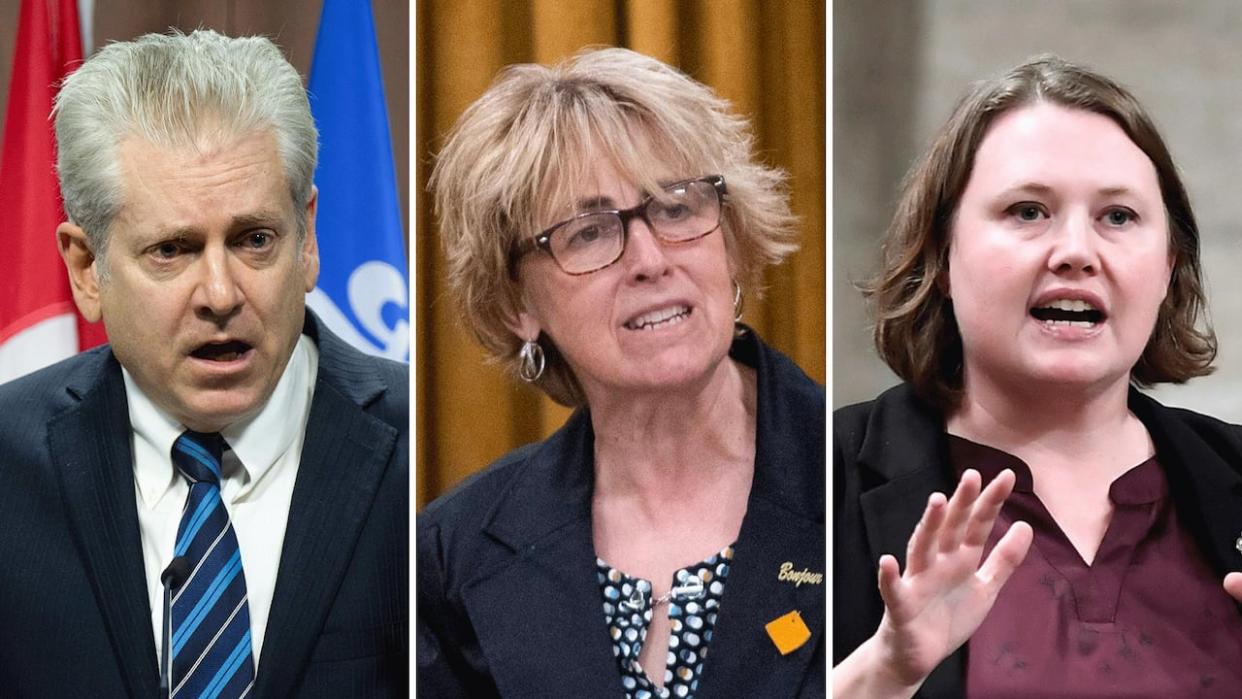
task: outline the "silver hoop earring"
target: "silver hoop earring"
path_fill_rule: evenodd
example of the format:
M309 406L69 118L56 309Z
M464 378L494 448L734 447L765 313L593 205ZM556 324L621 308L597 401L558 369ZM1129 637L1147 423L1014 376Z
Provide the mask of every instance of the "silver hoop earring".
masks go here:
M740 285L736 280L732 280L734 291L733 305L734 311L734 317L735 323L741 323L742 315L744 305L744 301L742 289Z
M521 379L528 383L533 383L541 377L545 369L545 356L542 347L534 340L526 340L520 348L518 356L519 361L518 374Z

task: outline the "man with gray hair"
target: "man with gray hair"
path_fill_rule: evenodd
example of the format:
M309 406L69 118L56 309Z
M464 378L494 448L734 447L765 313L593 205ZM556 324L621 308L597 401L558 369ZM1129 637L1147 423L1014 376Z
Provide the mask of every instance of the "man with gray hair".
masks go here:
M227 37L204 30L109 44L66 79L54 106L59 175L68 220L55 231L77 306L88 320L103 320L111 343L0 387L0 629L0 694L23 696L386 696L406 694L408 666L408 367L360 354L335 337L305 308L305 294L316 285L319 264L315 232L317 135L301 78L269 40Z

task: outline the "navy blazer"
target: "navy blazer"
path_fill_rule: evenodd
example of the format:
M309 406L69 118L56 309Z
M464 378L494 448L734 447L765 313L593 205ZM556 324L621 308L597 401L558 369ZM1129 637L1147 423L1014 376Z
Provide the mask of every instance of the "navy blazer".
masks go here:
M876 632L884 612L877 581L877 562L884 552L895 555L904 571L906 544L932 492L950 493L955 486L943 416L916 396L910 385L900 385L881 394L876 400L834 411L834 666ZM1187 410L1166 407L1131 388L1128 406L1148 430L1167 478L1181 524L1191 533L1204 557L1222 580L1226 572L1242 568L1242 428ZM956 698L965 696L964 684L966 649L965 645L934 670L916 696L922 698Z
M454 491L426 507L417 520L417 686L421 697L625 697L607 629L596 573L590 510L593 482L593 434L589 412L580 409L550 439L510 453ZM758 378L755 474L710 650L696 697L825 697L825 595L823 583L797 585L777 579L782 563L824 573L825 392L787 358L764 345L749 331L732 346L731 357L756 369ZM813 632L808 643L782 657L763 625L795 609Z
M144 570L133 473L131 429L121 368L107 345L0 386L0 658L0 695L22 697L158 697L159 672ZM405 695L408 683L408 366L362 355L331 334L308 311L303 331L319 344L319 367L253 697L345 697Z

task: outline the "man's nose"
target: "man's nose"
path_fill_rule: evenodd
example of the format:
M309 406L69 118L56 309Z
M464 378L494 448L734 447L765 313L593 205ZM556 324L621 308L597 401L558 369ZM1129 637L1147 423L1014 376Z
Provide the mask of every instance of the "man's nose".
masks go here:
M225 318L234 314L240 307L244 298L233 266L237 263L222 247L209 246L202 252L201 265L201 277L197 291L196 308L200 313L218 318Z

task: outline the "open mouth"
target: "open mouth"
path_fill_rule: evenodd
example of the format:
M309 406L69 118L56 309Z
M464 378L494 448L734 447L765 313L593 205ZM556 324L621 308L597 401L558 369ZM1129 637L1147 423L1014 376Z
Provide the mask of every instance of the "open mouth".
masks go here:
M252 348L249 344L239 341L229 341L220 343L208 343L201 346L191 352L191 356L200 359L218 362L230 362L238 359Z
M636 331L657 329L667 327L681 322L692 315L692 308L682 305L678 305L645 313L625 322L624 325L627 329Z
M1092 328L1106 320L1106 314L1085 300L1056 299L1030 310L1031 316L1049 326L1065 326L1085 328Z

